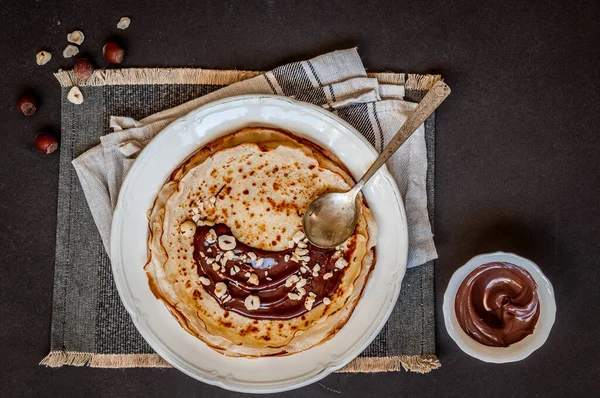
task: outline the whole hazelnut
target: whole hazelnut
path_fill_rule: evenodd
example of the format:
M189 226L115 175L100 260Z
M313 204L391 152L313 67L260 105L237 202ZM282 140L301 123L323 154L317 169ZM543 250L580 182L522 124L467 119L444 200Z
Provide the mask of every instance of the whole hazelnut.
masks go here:
M123 60L125 54L125 50L118 44L114 42L107 42L103 47L103 55L106 60L112 64L120 64Z
M23 96L19 100L17 105L19 112L26 116L30 116L34 114L36 112L37 108L37 102L35 98L31 96L27 95Z
M39 151L45 154L49 154L57 150L59 145L58 143L58 139L53 135L49 133L41 133L36 136L35 140L35 144Z
M92 64L88 59L84 58L80 58L75 62L74 67L74 72L77 77L82 80L88 79L92 74L94 70L94 66Z

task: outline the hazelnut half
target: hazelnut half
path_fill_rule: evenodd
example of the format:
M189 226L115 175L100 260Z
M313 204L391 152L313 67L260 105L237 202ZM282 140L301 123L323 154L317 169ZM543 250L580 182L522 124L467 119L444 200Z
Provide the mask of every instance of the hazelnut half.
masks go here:
M70 90L67 96L67 99L71 102L78 105L83 103L83 96L80 90L77 86L73 86Z
M36 112L37 108L37 102L35 98L27 95L20 98L17 105L19 112L26 116L30 116L34 114Z
M245 306L247 310L256 310L260 308L260 299L258 296L252 295L248 295L250 296L247 296L244 302Z
M83 42L85 37L82 31L78 30L72 32L67 35L67 41L74 44L81 45Z
M36 63L39 65L44 65L50 61L52 57L52 55L50 52L46 51L41 51L36 54Z
M63 50L63 57L66 58L70 58L78 54L79 52L79 50L77 46L70 44Z
M123 30L128 28L130 24L131 21L130 18L126 17L122 17L119 21L117 25L117 28Z
M125 50L118 44L114 42L107 42L103 47L103 55L106 60L112 64L120 64L123 60L125 54Z
M36 136L35 140L35 144L39 151L43 153L48 154L52 153L57 150L59 145L58 143L58 139L53 135L49 133L41 133Z

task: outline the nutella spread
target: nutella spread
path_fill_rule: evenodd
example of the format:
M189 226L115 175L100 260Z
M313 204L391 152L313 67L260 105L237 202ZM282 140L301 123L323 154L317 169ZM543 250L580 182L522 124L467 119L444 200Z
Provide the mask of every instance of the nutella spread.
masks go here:
M290 319L308 312L303 300L291 300L287 294L293 294L296 283L302 279L306 281L304 288L316 294L313 306L321 304L324 298L332 296L339 284L342 274L335 265L338 258L334 249L322 249L307 242L304 254L308 256L307 261L303 265L292 257L296 251L292 248L277 252L271 252L249 247L238 241L232 251L234 256L222 264L211 259L220 258L228 253L220 247L215 239L206 240L212 228L216 237L232 235L231 229L224 224L217 224L213 226L202 226L197 228L194 239L194 259L198 265L198 274L208 278L212 284L226 282L231 300L220 300L212 289L207 292L222 303L223 308L254 319ZM260 308L249 310L245 304L245 299L251 294L259 296ZM253 260L248 258L248 253L254 253ZM256 278L249 278L254 274Z
M481 344L496 347L506 347L523 339L533 333L539 316L540 310L536 283L532 276L524 269L514 264L503 262L493 262L479 266L468 275L459 287L455 301L455 310L458 322L465 333Z

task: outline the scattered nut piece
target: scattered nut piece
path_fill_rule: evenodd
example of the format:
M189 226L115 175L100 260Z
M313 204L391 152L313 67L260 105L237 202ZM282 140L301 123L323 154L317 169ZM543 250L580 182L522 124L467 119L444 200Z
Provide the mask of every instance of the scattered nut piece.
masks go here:
M223 282L217 282L215 286L214 294L219 298L223 297L227 292L227 285Z
M236 273L233 267L231 268L230 269L230 275L233 276L236 274Z
M309 311L311 310L314 304L315 300L315 298L310 296L306 298L304 304L305 308Z
M292 275L286 280L285 285L286 287L290 287L299 281L299 278L296 274Z
M218 244L221 249L225 251L230 251L236 248L236 241L234 237L229 235L222 235L218 237ZM232 254L233 256L233 251Z
M289 262L290 258L290 255L286 254L284 257L284 261L287 262Z
M210 244L216 242L217 238L217 235L215 231L211 228L205 237L206 242Z
M198 214L194 214L192 217L192 219L195 223L199 224L201 216ZM200 226L202 225L197 225Z
M201 276L199 279L202 284L206 286L209 286L210 284L210 280L206 277L205 276Z
M58 142L57 138L53 135L49 133L41 133L36 136L35 140L35 144L39 151L45 154L49 154L55 152L58 147Z
M333 273L329 272L323 275L323 279L326 280L332 277L333 277Z
M313 292L309 292L309 296L314 297L316 297L316 294Z
M206 260L207 264L210 265L214 263L215 262L215 258L213 258L207 257Z
M79 48L73 45L67 45L65 49L63 51L63 57L66 58L70 58L78 54L79 52Z
M124 60L125 51L120 45L114 42L107 42L103 47L103 55L106 60L107 61L112 64L119 64Z
M240 271L240 268L236 265L234 265L232 269L233 269L236 274Z
M295 241L291 240L289 241L288 242L288 248L293 248L294 246L294 242Z
M321 267L320 267L319 263L316 263L313 268L313 271L316 272L320 271Z
M307 279L303 278L301 278L296 284L296 288L300 288L306 285L307 281Z
M82 31L78 30L72 32L67 35L67 41L74 44L81 45L83 42L85 37Z
M248 295L250 296L247 296L244 302L245 306L248 310L255 310L259 308L260 306L260 300L258 296L252 295Z
M250 284L257 285L255 286L259 285L259 279L257 274L253 273L252 273L248 279L247 282Z
M29 96L27 95L22 97L21 97L18 102L17 106L20 113L26 116L30 116L34 114L36 112L37 108L37 101L33 96Z
M234 299L232 297L231 295L226 295L223 299L223 303L226 303Z
M310 260L310 256L305 255L305 256L300 257L301 260L305 262L309 262Z
M212 267L213 271L217 272L220 268L220 265L219 264L215 262L215 263L212 264Z
M309 272L309 271L308 267L307 267L303 265L302 267L301 265L301 269L300 267L302 273L304 273Z
M128 28L130 24L131 21L130 18L126 17L122 17L119 21L117 25L117 28L123 30Z
M301 296L297 294L293 293L288 293L288 298L292 299L293 300L300 300L301 298Z
M309 250L307 249L298 248L295 250L295 254L297 254L299 256L303 256L309 253Z
M268 281L272 281L272 278L271 277L267 277L266 280Z
M199 209L200 208L194 207L191 209L193 214L199 214Z
M305 234L301 231L297 231L293 236L292 238L293 242L297 244L298 243L305 238Z
M70 90L67 96L67 99L74 104L78 105L83 103L83 96L80 90L77 86L73 86Z
M222 267L225 267L226 263L227 263L228 259L223 256L220 260L220 263Z
M297 248L301 248L303 249L307 248L307 244L302 241L301 241L299 242L298 242L297 246L299 247Z
M256 262L256 267L260 267L262 266L264 262L264 258L258 258Z
M75 61L74 68L74 72L77 77L82 80L88 79L92 74L94 70L94 66L92 64L87 58L81 58Z
M322 302L324 303L322 304L328 305L332 302L331 301L328 297L324 297Z
M223 256L225 259L230 260L234 258L235 256L233 250L229 250L225 252Z
M306 295L306 290L304 288L300 287L301 288L297 288L298 293L301 297L302 296Z
M50 61L52 57L52 55L50 52L46 51L41 51L36 54L36 63L39 65L44 65Z
M335 267L338 269L342 269L349 265L347 261L346 261L344 257L339 257L335 263Z
M204 220L204 225L208 226L212 226L211 227L215 225L215 222L212 220Z
M220 261L221 257L222 259L223 253L219 253L218 255L217 253L216 259L215 257L216 261Z
M251 274L250 272L247 272L243 275L247 278L249 278Z
M257 260L257 257L255 253L253 252L248 252L247 255L248 256L250 260L255 261Z
M193 221L187 220L180 225L180 230L182 235L186 237L193 237L195 233L196 229L196 225Z

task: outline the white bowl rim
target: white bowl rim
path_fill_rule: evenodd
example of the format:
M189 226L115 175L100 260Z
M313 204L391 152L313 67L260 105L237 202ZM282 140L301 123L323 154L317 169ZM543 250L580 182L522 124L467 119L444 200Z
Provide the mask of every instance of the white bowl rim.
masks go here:
M551 283L538 266L532 261L513 253L499 251L475 256L453 273L445 292L443 302L443 310L445 327L451 337L463 352L471 356L486 362L495 363L503 363L519 361L526 358L546 342L556 318L556 306L553 287ZM530 273L538 286L538 291L540 303L540 315L533 334L507 348L486 346L477 342L467 335L458 324L454 307L455 299L459 286L470 272L481 265L494 261L503 262L509 262L522 267Z

